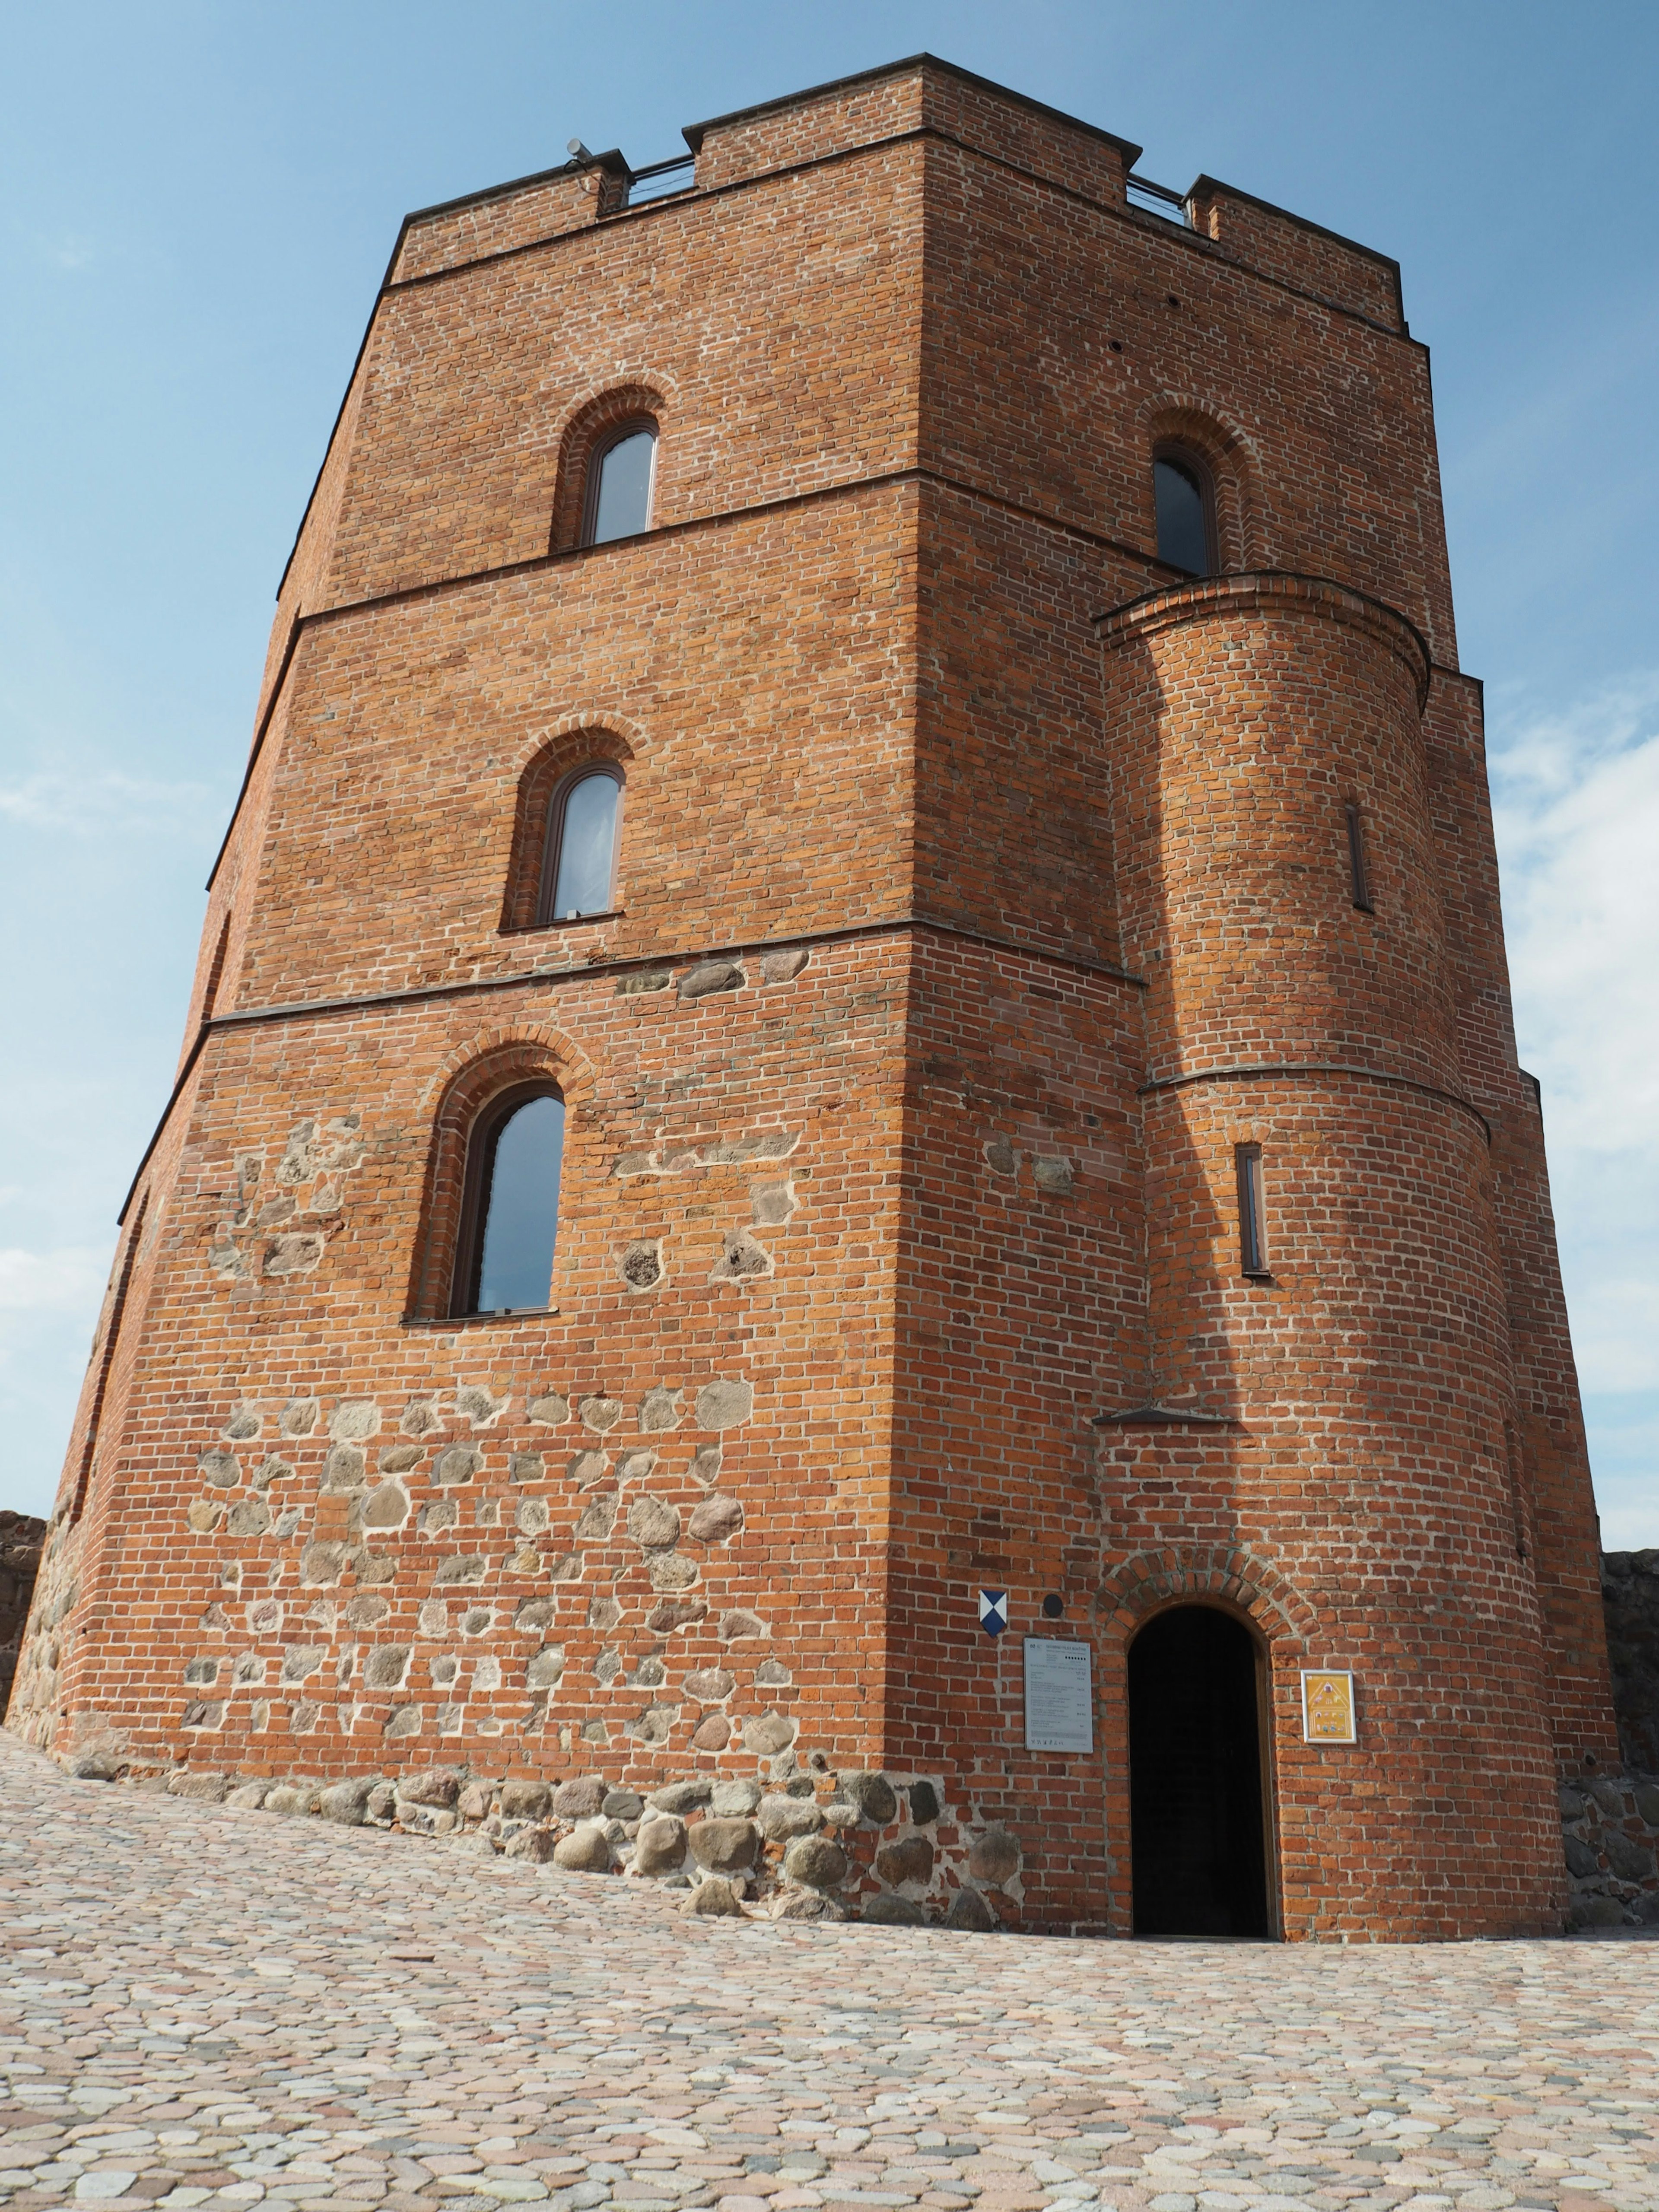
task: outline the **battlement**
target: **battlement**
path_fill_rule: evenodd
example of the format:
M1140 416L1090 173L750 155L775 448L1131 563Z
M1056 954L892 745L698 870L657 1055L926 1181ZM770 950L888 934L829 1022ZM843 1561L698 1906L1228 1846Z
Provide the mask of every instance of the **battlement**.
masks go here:
M925 53L684 127L690 156L634 169L620 150L577 156L558 167L414 213L405 219L387 281L401 285L694 195L726 191L804 167L925 138L954 145L1099 207L1133 215L1133 167L1142 149L1126 139ZM1385 256L1206 175L1183 196L1143 191L1140 209L1164 201L1182 210L1167 228L1185 245L1216 249L1243 267L1403 331L1398 264Z

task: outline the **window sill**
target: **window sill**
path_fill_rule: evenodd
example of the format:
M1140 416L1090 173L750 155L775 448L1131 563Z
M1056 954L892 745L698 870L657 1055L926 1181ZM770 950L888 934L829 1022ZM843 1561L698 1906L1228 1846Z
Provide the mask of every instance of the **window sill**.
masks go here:
M550 921L505 927L497 934L514 936L574 929L625 918L626 909L617 908L596 913Z
M503 1309L473 1314L431 1317L404 1316L400 1322L400 1327L414 1329L453 1330L474 1327L487 1323L499 1323L559 1316L561 1310L554 1305L541 1308Z

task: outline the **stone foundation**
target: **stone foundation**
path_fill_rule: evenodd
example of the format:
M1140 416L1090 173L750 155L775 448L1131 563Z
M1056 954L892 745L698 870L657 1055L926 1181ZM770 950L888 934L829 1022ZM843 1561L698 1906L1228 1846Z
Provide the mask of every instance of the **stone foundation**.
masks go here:
M765 1783L700 1777L668 1784L644 1796L591 1775L562 1782L521 1777L501 1782L453 1766L330 1783L311 1778L248 1779L191 1768L137 1770L106 1752L84 1752L66 1763L82 1779L124 1781L199 1802L391 1830L443 1840L449 1847L550 1863L563 1869L651 1880L683 1893L687 1913L733 1914L750 1906L777 1918L848 1920L986 1931L1005 1925L1024 1927L1021 1845L1006 1827L957 1815L937 1780L860 1771L791 1773Z
M1614 1707L1623 1760L1627 1770L1647 1774L1659 1774L1659 1549L1602 1554L1601 1585Z
M0 1720L5 1717L37 1578L46 1529L45 1520L7 1509L0 1510Z

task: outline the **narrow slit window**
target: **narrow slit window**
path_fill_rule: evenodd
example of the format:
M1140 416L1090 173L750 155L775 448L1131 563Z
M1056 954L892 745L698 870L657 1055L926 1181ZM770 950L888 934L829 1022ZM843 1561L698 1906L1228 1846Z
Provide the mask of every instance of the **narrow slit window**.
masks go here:
M1196 459L1182 453L1166 452L1154 456L1153 473L1158 559L1199 578L1212 574L1217 568L1212 496L1207 472Z
M1242 1270L1246 1276L1264 1276L1267 1273L1261 1153L1260 1145L1248 1144L1237 1146L1236 1155Z
M595 545L646 532L650 526L657 436L654 424L635 422L594 456L590 483L585 542Z
M458 1272L457 1315L545 1310L551 1301L551 1271L556 1250L565 1114L564 1101L556 1090L545 1085L529 1091L514 1091L485 1114L475 1128L462 1267Z
M620 773L607 764L580 772L559 787L550 809L540 921L544 923L605 914L612 910L622 786Z
M1349 804L1346 809L1352 903L1356 909L1369 913L1373 911L1367 867L1364 818L1358 805Z

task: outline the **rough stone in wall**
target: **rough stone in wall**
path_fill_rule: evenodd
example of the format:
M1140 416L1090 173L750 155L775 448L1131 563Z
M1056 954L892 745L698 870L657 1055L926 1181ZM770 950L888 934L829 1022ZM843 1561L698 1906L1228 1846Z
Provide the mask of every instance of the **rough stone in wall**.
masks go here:
M44 1519L0 1509L0 1719L5 1716L19 1660L22 1638L37 1578L47 1528Z
M1644 1925L1659 1921L1659 1778L1586 1772L1563 1783L1559 1793L1564 1846L1571 1892L1567 1925L1571 1931L1594 1926Z
M1659 1549L1602 1554L1601 1583L1615 1712L1622 1754L1627 1767L1640 1772L1659 1775Z

